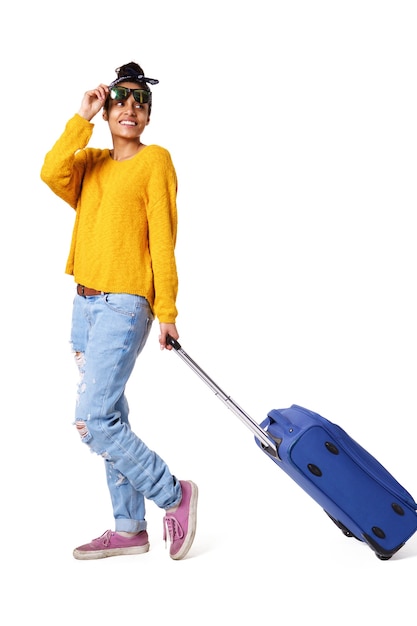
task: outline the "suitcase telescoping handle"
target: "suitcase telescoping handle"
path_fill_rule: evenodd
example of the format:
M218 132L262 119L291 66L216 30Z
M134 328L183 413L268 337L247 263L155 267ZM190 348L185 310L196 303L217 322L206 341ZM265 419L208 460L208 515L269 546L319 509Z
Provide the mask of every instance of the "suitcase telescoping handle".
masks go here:
M230 396L226 395L223 391L182 348L179 342L168 335L167 338L167 343L173 347L175 351L182 359L212 390L219 399L240 419L253 433L262 443L262 448L273 457L278 458L278 451L275 443L254 419L245 412Z

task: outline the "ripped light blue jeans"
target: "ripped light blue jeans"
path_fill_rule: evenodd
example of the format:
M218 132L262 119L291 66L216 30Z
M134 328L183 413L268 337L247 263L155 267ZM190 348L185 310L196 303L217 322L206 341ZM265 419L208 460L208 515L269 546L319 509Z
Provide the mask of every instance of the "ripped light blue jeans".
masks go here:
M71 342L80 375L76 399L75 424L83 442L93 451L104 458L108 486L112 502L116 531L137 532L146 529L145 510L145 499L152 500L160 508L167 509L176 505L181 499L181 489L179 481L172 475L166 463L154 452L150 450L132 430L129 423L129 408L125 393L125 388L138 356L146 343L154 317L147 300L140 296L125 294L103 294L95 296L75 296L73 307Z

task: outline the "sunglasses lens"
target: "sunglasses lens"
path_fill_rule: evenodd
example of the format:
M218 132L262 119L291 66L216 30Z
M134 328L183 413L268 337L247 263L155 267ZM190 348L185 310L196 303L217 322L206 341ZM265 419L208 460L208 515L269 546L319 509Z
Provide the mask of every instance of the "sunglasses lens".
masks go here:
M149 93L147 90L139 89L135 89L134 91L133 89L133 94L135 101L141 104L148 103L149 101Z
M127 99L129 95L129 91L127 88L121 87L113 87L110 91L110 97L111 99L119 101Z

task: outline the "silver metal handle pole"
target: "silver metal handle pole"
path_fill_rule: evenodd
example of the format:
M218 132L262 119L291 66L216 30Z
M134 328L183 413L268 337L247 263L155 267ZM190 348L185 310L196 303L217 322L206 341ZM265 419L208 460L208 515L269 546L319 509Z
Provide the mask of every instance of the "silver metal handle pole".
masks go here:
M245 424L262 443L265 450L272 456L278 459L278 451L275 443L253 418L249 415L229 396L220 388L184 350L178 342L168 335L167 341L175 350L175 351L182 359L212 390L219 399Z

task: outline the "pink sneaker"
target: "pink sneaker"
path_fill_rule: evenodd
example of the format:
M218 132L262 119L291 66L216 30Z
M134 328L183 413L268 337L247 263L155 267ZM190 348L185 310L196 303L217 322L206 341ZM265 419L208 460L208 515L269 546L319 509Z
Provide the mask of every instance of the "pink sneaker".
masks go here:
M179 560L184 558L190 549L194 539L196 530L198 490L197 485L190 481L180 481L182 492L182 500L176 509L167 510L164 519L164 540L166 541L168 532L170 543L170 557L175 560Z
M94 539L89 543L78 547L73 551L74 558L80 560L89 560L121 555L141 554L147 552L149 549L148 535L146 531L142 531L136 535L128 538L110 530L108 530L98 538Z

